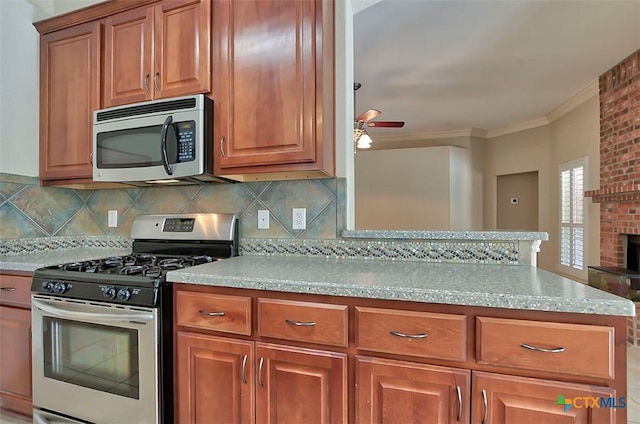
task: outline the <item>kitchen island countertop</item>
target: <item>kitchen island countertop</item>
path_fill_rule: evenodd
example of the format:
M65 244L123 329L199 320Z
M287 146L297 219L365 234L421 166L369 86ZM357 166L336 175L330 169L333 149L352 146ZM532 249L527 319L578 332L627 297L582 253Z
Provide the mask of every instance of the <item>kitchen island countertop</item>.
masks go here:
M631 316L635 315L635 305L630 300L604 292L579 282L527 265L462 264L404 261L291 257L287 256L241 256L181 270L170 271L167 275L168 281L213 286L339 296L412 301L432 303L514 309L607 315Z

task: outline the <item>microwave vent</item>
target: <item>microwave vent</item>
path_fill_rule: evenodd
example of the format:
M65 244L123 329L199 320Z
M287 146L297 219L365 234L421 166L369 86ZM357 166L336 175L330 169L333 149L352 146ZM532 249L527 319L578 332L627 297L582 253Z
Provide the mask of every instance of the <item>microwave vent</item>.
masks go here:
M182 109L192 109L196 107L196 98L191 98L172 100L161 102L153 102L148 104L126 107L117 108L101 111L96 114L96 122L141 115L159 113L169 111L174 111Z

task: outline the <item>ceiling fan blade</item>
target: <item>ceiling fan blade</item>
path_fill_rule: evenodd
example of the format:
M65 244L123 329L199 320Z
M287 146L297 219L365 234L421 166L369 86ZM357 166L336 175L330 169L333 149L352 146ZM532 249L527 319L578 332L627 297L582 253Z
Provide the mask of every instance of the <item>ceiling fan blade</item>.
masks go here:
M373 122L368 122L367 125L369 127L392 127L399 128L404 126L405 122L403 121L375 121Z
M373 109L369 109L356 117L354 121L361 121L366 122L372 119L373 119L382 113L381 111Z

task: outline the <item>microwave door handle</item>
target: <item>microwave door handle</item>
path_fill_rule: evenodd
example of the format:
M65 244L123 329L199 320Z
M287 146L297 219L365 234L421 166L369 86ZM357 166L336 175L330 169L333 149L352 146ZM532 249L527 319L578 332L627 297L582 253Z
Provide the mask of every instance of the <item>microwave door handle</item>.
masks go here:
M168 128L172 123L172 117L170 114L165 120L162 127L161 134L161 149L163 164L166 171L168 175L172 175L173 173L172 167L169 165L167 151L167 134Z
M52 316L69 319L85 319L109 322L144 321L149 321L153 320L153 315L149 313L126 313L122 312L112 313L104 313L90 312L74 311L61 308L58 306L54 306L36 299L32 299L33 306Z

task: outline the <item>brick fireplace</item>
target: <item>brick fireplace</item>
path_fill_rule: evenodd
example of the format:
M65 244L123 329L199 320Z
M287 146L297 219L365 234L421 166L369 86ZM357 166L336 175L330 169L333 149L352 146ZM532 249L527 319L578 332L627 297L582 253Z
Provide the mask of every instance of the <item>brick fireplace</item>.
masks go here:
M585 195L600 205L600 266L625 267L624 246L627 234L640 235L640 50L638 50L599 77L600 127L600 186L598 190L588 191ZM640 337L639 316L630 320L630 340L637 342ZM636 310L639 315L640 304L636 302Z

